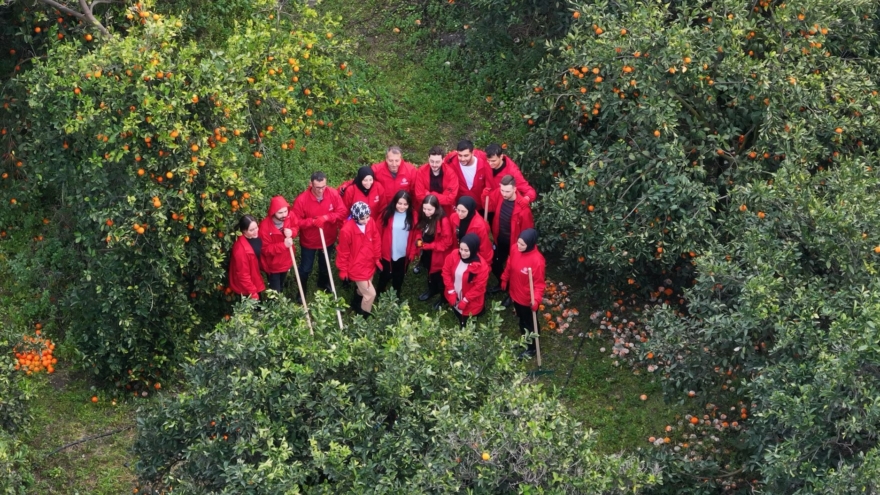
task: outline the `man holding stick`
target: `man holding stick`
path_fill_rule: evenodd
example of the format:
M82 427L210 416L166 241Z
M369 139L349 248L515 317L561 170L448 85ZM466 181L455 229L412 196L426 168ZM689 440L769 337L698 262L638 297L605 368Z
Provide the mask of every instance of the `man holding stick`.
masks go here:
M319 260L318 289L331 293L330 279L331 275L330 268L326 261L333 254L340 227L347 216L347 211L338 192L327 185L327 177L322 171L316 171L311 175L309 187L295 199L292 213L299 225L301 253L299 272L305 291L309 276L314 268L316 253L323 250L321 235L322 229L327 247L325 260Z
M499 281L499 285L490 289L490 294L502 291L500 284L502 272L504 271L511 248L524 230L534 227L534 220L528 200L517 191L514 177L506 174L501 180L499 187L488 194L484 192L484 197L492 220L490 225L495 245L492 262L492 272ZM509 297L501 304L506 307L510 305L511 301Z
M271 199L266 218L263 219L259 226L259 236L262 242L260 261L261 268L267 275L269 288L281 293L284 287L286 276L292 266L292 262L289 250L293 245L293 239L297 235L298 227L295 218L289 214L289 206L287 200L282 196L276 196Z

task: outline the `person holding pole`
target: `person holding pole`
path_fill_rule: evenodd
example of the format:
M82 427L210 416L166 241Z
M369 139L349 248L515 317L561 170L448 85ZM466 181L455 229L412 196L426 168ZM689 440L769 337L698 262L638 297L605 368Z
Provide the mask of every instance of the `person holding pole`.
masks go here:
M311 175L309 187L294 200L293 215L299 228L299 242L301 249L299 272L304 291L307 290L308 278L314 267L317 251L324 249L320 233L322 230L327 244L325 262L318 261L319 268L317 288L328 293L332 291L330 284L330 267L326 260L333 254L340 227L348 215L348 211L337 191L327 185L327 177L323 172L317 171Z
M351 208L351 218L344 225L339 234L339 245L336 263L340 279L355 282L356 288L351 305L356 314L360 314L365 317L371 316L372 305L376 297L376 288L371 282L376 269L382 267L380 260L380 249L381 243L380 236L375 223L371 221L370 207L365 203L360 201L353 204Z
M400 296L405 274L409 263L416 256L416 236L414 229L417 219L411 195L405 190L400 190L392 196L391 200L382 215L381 220L377 224L381 233L381 264L382 268L377 286L379 294L384 292L389 281L399 297Z
M289 205L285 198L279 195L272 198L267 213L267 217L263 219L259 226L259 236L262 242L262 252L260 258L261 269L267 274L269 288L281 293L283 290L287 274L293 263L288 249L292 248L298 229L295 218L289 214Z
M486 286L489 275L489 266L483 257L478 254L480 250L480 238L474 234L466 234L459 244L458 252L451 252L446 258L442 272L445 288L445 297L451 306L462 328L466 326L467 321L470 317L481 315L484 309Z
M232 291L240 295L259 300L259 293L266 289L262 278L259 261L262 248L262 243L259 237L259 225L252 215L244 215L239 222L239 229L241 234L233 245L228 275L229 279L229 286Z
M419 296L419 301L427 301L432 297L443 292L442 270L446 257L454 244L454 236L453 229L437 196L429 193L422 202L422 212L416 225L416 246L421 249L420 265L428 272L427 291ZM435 310L439 309L443 300L441 296L434 305Z
M516 244L510 251L510 255L501 278L502 288L509 291L520 326L525 336L539 332L535 315L542 300L545 286L545 275L546 263L543 256L536 247L538 235L534 228L524 229L519 235ZM530 358L536 355L537 347L537 337L529 340L527 349L521 354L519 358Z
M472 198L468 196L463 196L458 201L454 210L455 214L450 216L450 221L456 235L456 240L460 243L466 234L471 233L477 235L480 241L480 254L487 263L491 262L493 255L492 246L489 240L489 227L483 218L477 211L476 201Z
M521 232L525 229L534 227L534 221L528 199L521 195L516 188L514 176L505 175L502 179L498 188L483 194L489 205L488 211L492 212L490 225L495 245L492 262L492 272L499 281L499 285L489 289L490 293L501 292L500 282L511 248L516 242ZM509 295L501 304L506 307L512 304Z

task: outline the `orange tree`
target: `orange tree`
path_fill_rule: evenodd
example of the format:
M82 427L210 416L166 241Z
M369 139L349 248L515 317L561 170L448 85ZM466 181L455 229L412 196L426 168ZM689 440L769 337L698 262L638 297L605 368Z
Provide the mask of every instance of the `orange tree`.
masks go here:
M16 125L3 135L8 151L0 193L2 225L18 226L24 207L33 215L51 214L41 251L43 276L61 281L56 289L68 335L87 368L122 385L155 381L170 362L174 362L195 336L228 310L224 263L237 217L250 210L260 213L261 160L270 153L287 152L322 118L332 120L346 112L349 73L336 57L345 50L333 33L334 25L303 5L245 17L222 46L206 47L178 37L184 21L156 13L140 3L125 13L126 20L107 37L91 31L74 40L53 42L45 57L10 83L9 98ZM269 135L282 140L284 145L267 151L263 139Z

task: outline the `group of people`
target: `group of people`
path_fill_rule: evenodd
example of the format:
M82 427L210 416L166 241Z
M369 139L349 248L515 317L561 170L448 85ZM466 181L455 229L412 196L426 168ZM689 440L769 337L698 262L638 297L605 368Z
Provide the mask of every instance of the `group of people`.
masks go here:
M473 143L464 139L447 155L439 145L430 149L427 163L418 168L404 160L399 147L388 148L383 162L359 168L356 176L336 189L328 186L324 172L313 172L309 186L290 206L283 196L272 197L266 216L260 223L251 215L242 216L238 226L242 234L233 245L228 282L233 292L256 299L266 287L261 272L265 273L269 288L281 292L294 259L294 238L299 238L300 252L299 275L304 291L319 252L317 288L331 292L330 257L335 253L335 265L341 280L355 284L350 307L357 313L369 318L376 297L390 285L399 295L411 262L415 273L427 273L427 290L418 297L421 302L439 296L433 307L439 310L446 301L463 327L469 318L483 314L487 294L506 292L503 306L514 306L522 330L527 334L534 332L532 315L542 300L545 283L545 260L536 247L537 239L531 207L537 196L518 167L496 143L483 150L475 149ZM524 356L535 355L535 344L532 340ZM490 273L498 283L489 288ZM372 280L378 271L377 284Z

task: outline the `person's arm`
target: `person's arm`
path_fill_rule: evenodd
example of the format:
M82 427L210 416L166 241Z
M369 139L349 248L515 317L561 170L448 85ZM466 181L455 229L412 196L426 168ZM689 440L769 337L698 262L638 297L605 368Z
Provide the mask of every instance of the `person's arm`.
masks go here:
M429 184L423 179L424 175L422 173L420 168L414 174L414 178L413 195L416 205L421 205L423 200L428 194ZM428 182L430 179L430 166L426 164L422 166L428 168Z
M441 204L454 204L458 198L459 188L459 179L449 167L444 170L443 185L444 193L438 195L438 199ZM447 216L453 212L446 212Z
M495 199L492 193L493 190L488 187L488 186L483 188L480 198L479 207L482 208L486 206L487 198L488 200L488 211L492 213L495 209Z
M293 211L293 215L296 217L299 227L306 228L315 226L315 218L307 218L306 216L304 202L305 204L305 200L298 197L294 202ZM310 194L308 191L305 193Z
M526 206L523 211L521 229L524 230L535 227L534 219L533 214L530 207Z
M463 295L462 300L465 304L459 306L463 313L472 312L479 312L473 310L472 306L477 299L485 293L489 276L489 267L482 262L478 262L471 263L471 266L464 276L468 276L468 272L474 273L475 277Z
M379 242L375 242L371 243L370 247L372 248L373 256L375 263L379 270L382 270L381 256L382 252L382 239L384 239L383 235L380 231L378 227L379 224L374 220L371 219L369 223L373 225L374 232L374 236L379 237ZM391 228L389 225L387 228Z
M232 264L235 268L235 273L237 281L243 289L248 293L250 298L259 299L257 287L255 283L252 279L249 265L248 254L243 247L236 247L233 249Z
M337 228L341 228L348 216L349 209L345 205L344 201L338 193L332 196L332 200L334 204L334 212L328 215L328 219L327 223L336 223Z
M456 303L457 296L454 289L455 266L454 261L451 257L451 255L448 255L444 262L442 273L445 291L444 292L444 296L448 303L452 305Z
M502 290L507 290L510 280L511 268L511 264L514 257L511 249L511 254L508 258L506 262L505 267L502 273L500 283Z
M521 173L520 171L516 170L514 175L516 187L517 191L525 197L530 203L535 201L537 197L537 194L535 190L528 182Z
M349 259L351 254L350 252L351 236L349 230L343 227L339 235L337 250L337 254L335 262L339 275L340 279L344 280L348 278Z

